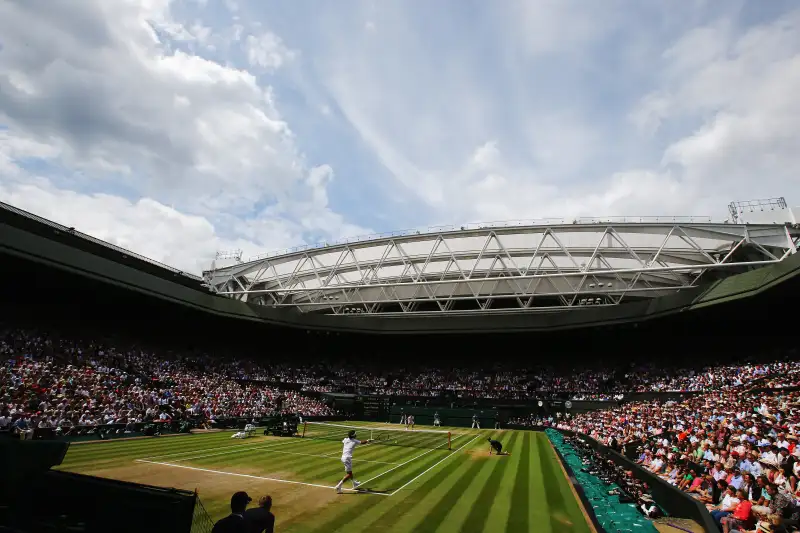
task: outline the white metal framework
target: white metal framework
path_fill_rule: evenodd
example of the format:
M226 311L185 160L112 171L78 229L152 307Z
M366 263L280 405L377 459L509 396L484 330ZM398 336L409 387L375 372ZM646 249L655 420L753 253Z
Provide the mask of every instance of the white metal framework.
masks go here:
M203 273L209 289L219 294L267 306L295 308L300 312L399 315L552 311L589 306L612 306L628 300L661 296L695 286L701 277L720 277L780 261L797 251L800 229L790 224L733 224L694 219L664 219L645 222L577 220L570 223L518 225L490 224L428 232L416 232L296 250L215 269Z

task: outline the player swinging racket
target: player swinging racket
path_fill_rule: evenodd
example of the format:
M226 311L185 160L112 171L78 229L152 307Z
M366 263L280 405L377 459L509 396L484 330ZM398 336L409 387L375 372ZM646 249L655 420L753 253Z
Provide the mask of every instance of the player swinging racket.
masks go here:
M502 444L498 441L491 438L487 438L490 445L489 455L491 455L493 449L497 455L510 455L510 452L502 452Z
M352 458L355 447L362 444L368 444L371 440L360 441L356 439L356 434L355 430L351 430L346 438L342 440L343 446L343 451L341 459L345 469L346 473L345 477L336 485L335 489L338 494L342 494L342 486L346 480L352 480L352 485L354 490L358 488L360 483L354 479L352 468Z

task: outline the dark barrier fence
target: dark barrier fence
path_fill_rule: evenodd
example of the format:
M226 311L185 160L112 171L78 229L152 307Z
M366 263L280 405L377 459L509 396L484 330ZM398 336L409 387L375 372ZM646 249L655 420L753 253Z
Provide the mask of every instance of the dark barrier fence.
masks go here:
M591 399L590 393L563 393L529 392L530 396L524 398L502 397L491 397L481 398L460 394L473 391L432 391L433 395L414 395L380 394L368 387L338 387L330 393L306 391L302 394L314 397L323 397L327 394L337 394L341 393L378 396L386 399L393 405L423 407L454 408L526 408L533 411L563 409L567 400L571 402L571 411L576 412L587 411L612 407L628 401L638 402L656 400L666 401L672 399L677 400L685 397L703 393L682 391L625 393L622 399ZM589 399L574 399L585 394L589 395ZM538 404L540 400L544 403L541 409Z
M570 436L576 436L587 443L593 448L618 465L632 472L633 476L647 484L656 503L670 515L676 517L692 519L701 525L707 533L718 533L718 530L711 516L702 503L668 483L653 473L648 471L621 454L587 436L566 430L558 430L564 434Z
M83 441L108 440L137 437L186 433L204 426L203 420L187 420L163 422L159 421L146 422L131 424L108 424L93 426L76 426L60 431L50 428L35 428L33 434L33 440L66 440L70 442ZM229 418L216 420L212 425L213 429L231 430L244 429L245 425L252 422L253 418ZM319 416L315 417L303 417L304 420L312 421L337 421L346 420L346 417L338 416ZM255 421L257 426L265 426L273 417L265 417Z
M396 405L391 408L390 422L399 424L402 414L410 414L414 416L416 424L427 425L432 425L435 413L439 413L441 424L446 426L465 427L471 426L473 415L477 415L480 424L482 428L493 428L500 415L496 409L455 409L445 408L441 409L430 407L418 407L406 405Z
M155 487L57 471L49 471L27 477L24 483L18 485L12 504L13 513L26 523L14 525L23 527L22 531L46 531L46 525L59 524L67 530L83 523L83 531L92 532L187 532L191 530L196 496L193 492Z
M121 533L147 531L151 532L190 533L194 516L196 496L193 492L155 487L65 472L49 470L61 463L69 445L62 441L21 441L5 437L0 439L0 467L3 473L3 481L0 485L0 530L8 530L20 533L51 531L117 532Z

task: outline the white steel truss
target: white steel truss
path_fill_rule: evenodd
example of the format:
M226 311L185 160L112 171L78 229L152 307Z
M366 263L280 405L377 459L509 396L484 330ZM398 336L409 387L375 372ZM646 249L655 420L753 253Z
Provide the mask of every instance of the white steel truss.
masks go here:
M705 274L714 270L716 278L778 262L796 252L800 230L787 224L669 223L582 223L512 227L490 227L385 237L367 241L310 248L206 271L203 277L212 292L270 307L291 307L303 312L396 315L552 311L590 306L612 306L628 300L661 296L695 286Z

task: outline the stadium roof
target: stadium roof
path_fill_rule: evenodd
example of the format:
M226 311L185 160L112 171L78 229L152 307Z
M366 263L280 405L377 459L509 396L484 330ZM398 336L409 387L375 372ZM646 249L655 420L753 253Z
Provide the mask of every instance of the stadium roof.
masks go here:
M762 294L769 299L774 295L781 301L796 299L797 280L800 276L800 254L791 255L781 262L712 283L687 288L659 298L629 299L620 306L580 306L568 311L548 313L443 314L434 321L423 315L410 314L399 320L390 315L372 314L338 316L316 313L302 313L292 308L257 305L210 293L195 279L128 255L126 251L106 247L101 243L87 240L57 226L46 224L14 212L0 209L0 274L10 281L12 289L32 297L30 291L41 285L47 287L48 296L38 295L44 304L63 292L68 299L85 297L86 305L109 303L110 314L117 300L132 301L123 294L140 295L149 301L179 305L167 313L175 318L191 316L183 311L195 310L208 315L265 324L333 333L406 334L443 334L532 332L630 324L636 325L643 321L735 299L747 299L742 304L749 307L751 298Z
M796 252L800 231L796 225L783 223L742 224L714 223L706 218L634 218L561 220L527 224L496 223L381 236L366 240L302 248L204 272L205 283L218 294L274 308L292 308L304 313L352 314L393 316L527 312L550 312L588 306L610 307L625 302L650 299L697 287L700 283L776 263Z
M73 227L68 227L7 204L0 202L0 222L49 239L55 239L65 242L76 248L88 251L95 255L132 265L141 270L163 277L190 287L201 288L203 282L202 278L194 274L184 272L121 247L81 232Z

